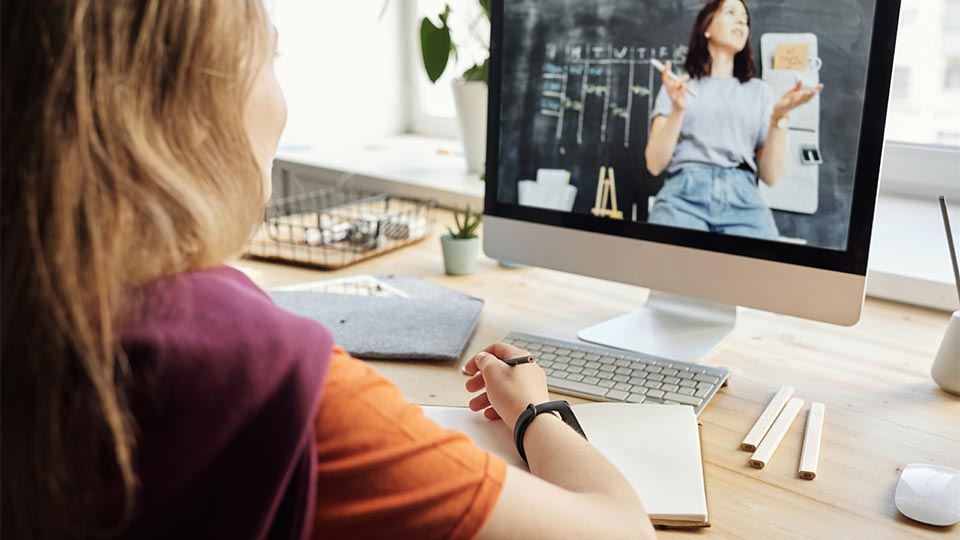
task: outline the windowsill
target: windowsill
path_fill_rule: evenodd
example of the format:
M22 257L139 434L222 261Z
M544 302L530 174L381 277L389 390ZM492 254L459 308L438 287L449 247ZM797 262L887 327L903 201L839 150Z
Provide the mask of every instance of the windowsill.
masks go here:
M389 136L367 144L341 145L325 145L321 147L279 148L274 164L281 169L287 168L295 173L327 180L332 184L360 189L389 192L398 195L434 199L441 205L447 207L462 207L468 204L475 209L482 209L485 186L477 174L468 173L462 147L457 140L410 135Z
M330 145L307 148L281 148L276 159L277 166L295 173L325 179L331 184L393 193L399 195L435 199L445 207L470 205L482 209L485 186L478 175L467 173L461 146L457 141L413 135L399 135L385 138L366 145ZM959 309L940 212L935 198L916 199L896 194L881 193L876 210L866 293L871 296L950 311ZM960 226L960 198L951 209L951 221L956 231Z

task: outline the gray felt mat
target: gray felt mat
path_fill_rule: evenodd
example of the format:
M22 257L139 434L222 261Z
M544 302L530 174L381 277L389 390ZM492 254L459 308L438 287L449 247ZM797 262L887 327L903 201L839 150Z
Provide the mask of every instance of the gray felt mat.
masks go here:
M482 311L483 301L417 278L395 275L378 275L377 278L408 294L410 298L388 298L368 296L357 296L309 291L267 291L277 305L296 314L318 321L331 331L337 343L357 358L374 359L455 361L460 359L474 331Z

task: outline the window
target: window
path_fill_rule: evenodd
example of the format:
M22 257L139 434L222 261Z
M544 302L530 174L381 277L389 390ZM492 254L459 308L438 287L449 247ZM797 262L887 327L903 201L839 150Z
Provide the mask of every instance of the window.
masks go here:
M951 90L956 90L960 89L960 57L955 58L951 58L947 60L946 68L944 78L944 89Z
M915 144L960 147L955 139L940 137L941 133L953 132L960 123L960 102L955 91L960 88L960 50L950 52L955 48L960 48L960 0L903 0L902 11L914 13L908 25L904 16L900 22L891 97L896 100L888 113L887 140Z
M896 99L905 99L909 97L910 77L910 69L906 67L895 67L891 93L891 98Z
M414 37L410 62L413 71L411 96L414 112L411 125L415 132L447 136L457 136L455 122L456 112L451 85L453 81L461 76L465 70L486 58L488 54L490 27L477 0L409 0L409 26ZM427 77L423 65L419 40L419 30L422 19L427 16L435 24L439 24L438 14L443 11L445 5L450 5L451 12L448 22L451 29L452 41L457 47L457 56L451 58L443 75L434 85Z

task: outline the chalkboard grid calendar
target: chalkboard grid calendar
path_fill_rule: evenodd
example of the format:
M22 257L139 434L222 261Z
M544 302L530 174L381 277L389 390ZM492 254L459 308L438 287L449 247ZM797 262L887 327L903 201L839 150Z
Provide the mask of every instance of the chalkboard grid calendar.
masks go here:
M504 2L504 19L499 182L499 199L516 203L518 180L534 179L538 168L561 168L571 171L571 183L579 189L573 211L587 214L594 205L600 166L616 169L618 202L627 219L647 220L647 200L658 192L663 182L646 171L644 158L653 101L660 87L660 77L648 62L651 58L683 64L691 28L703 0L511 0ZM766 32L817 31L824 64L820 79L825 83L822 117L833 129L822 132L821 145L824 154L834 158L822 165L820 196L817 213L809 216L775 211L782 235L807 239L809 244L842 249L846 244L867 59L874 0L822 0L802 2L783 0L748 0L752 16L752 45L759 68L759 36Z

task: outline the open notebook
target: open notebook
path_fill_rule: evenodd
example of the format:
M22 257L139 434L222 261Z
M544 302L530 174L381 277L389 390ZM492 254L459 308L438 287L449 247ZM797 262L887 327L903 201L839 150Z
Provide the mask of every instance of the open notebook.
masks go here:
M709 527L698 423L692 408L684 405L643 405L620 403L585 403L572 407L589 441L615 465L634 488L654 524L667 527ZM501 457L510 464L526 469L513 444L512 435L502 421L491 422L466 408L423 406L425 414L443 427L462 431L479 446Z

